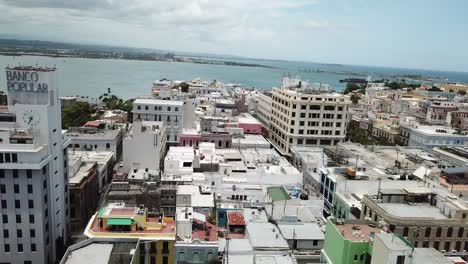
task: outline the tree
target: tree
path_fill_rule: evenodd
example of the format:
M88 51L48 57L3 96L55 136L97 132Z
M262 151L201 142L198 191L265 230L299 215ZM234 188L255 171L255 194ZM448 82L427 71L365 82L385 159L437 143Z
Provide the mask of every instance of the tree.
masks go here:
M427 90L430 91L437 91L435 92L439 91L443 91L441 89L436 86L432 86L432 87Z
M62 129L68 129L69 127L80 126L84 125L88 121L93 120L92 116L95 112L95 110L90 104L86 102L82 102L78 101L73 103L66 107L62 111Z
M465 94L466 96L466 91L464 90L459 90L458 93L459 94L464 96Z
M352 94L350 98L350 100L351 100L353 104L357 104L360 98L358 95L354 94Z
M453 89L449 89L449 92L453 93L455 91Z
M362 88L361 86L355 83L349 82L348 82L344 91L343 92L344 94L348 94L352 92L357 90L361 90Z
M179 84L180 89L181 87L181 92L183 92L187 93L189 90L189 84L185 83L187 82L183 82Z

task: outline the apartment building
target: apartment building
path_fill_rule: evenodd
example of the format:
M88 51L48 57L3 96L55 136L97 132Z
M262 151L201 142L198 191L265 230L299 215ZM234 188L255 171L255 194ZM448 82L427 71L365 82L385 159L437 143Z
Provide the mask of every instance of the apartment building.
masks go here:
M325 93L310 89L294 90L274 89L272 93L272 109L270 129L272 143L283 154L289 154L291 147L310 146L334 145L344 140L346 135L347 119L347 114L348 108L351 103L348 96L335 93Z
M410 187L399 189L380 189L377 195L365 195L361 201L363 210L361 215L361 219L369 218L378 221L382 220L387 223L391 232L398 234L406 238L413 243L415 247L434 248L444 253L447 252L465 255L468 248L468 208L467 204L456 196L440 189L433 189L422 187Z
M266 92L262 93L258 93L257 95L258 101L257 116L258 120L262 123L265 128L268 129L270 128L270 123L272 111L272 99L271 92Z
M180 101L173 101L153 99L135 99L133 106L133 121L157 121L162 122L166 129L166 142L171 143L178 143L178 138L183 129L184 123L184 102Z
M0 227L2 231L0 235L0 260L4 263L22 264L27 263L54 263L65 251L69 235L69 198L67 164L67 147L70 142L62 132L61 127L61 110L56 79L57 72L56 68L46 68L18 66L6 69L8 93L8 111L13 118L0 122Z

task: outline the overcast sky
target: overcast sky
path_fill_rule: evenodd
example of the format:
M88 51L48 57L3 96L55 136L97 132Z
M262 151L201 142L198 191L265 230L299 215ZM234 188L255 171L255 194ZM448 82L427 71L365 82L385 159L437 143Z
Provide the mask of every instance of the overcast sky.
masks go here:
M181 51L230 54L250 57L366 65L377 65L398 67L468 71L468 1L462 0L273 0L58 0L0 0L0 33L22 36L33 39L152 48Z

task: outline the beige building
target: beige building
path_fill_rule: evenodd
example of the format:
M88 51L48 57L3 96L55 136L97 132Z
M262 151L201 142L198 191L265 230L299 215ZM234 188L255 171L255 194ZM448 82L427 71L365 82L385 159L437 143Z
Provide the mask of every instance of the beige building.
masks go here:
M271 140L277 149L284 154L289 154L291 147L328 145L333 145L344 140L346 135L347 119L347 113L350 102L349 97L341 94L335 93L319 92L318 90L306 89L289 90L283 89L274 89L272 92L272 110L270 128Z
M458 93L459 91L463 91L468 92L468 84L454 83L449 83L445 84L441 84L438 86L444 90L444 91L448 92L451 90L454 92Z
M263 93L258 93L257 98L258 98L257 113L257 117L262 124L263 124L265 128L269 129L270 127L270 123L272 111L272 96L271 92L265 92Z
M388 224L389 230L406 238L413 243L415 247L434 248L442 252L447 252L465 255L468 248L468 208L466 204L456 196L444 190L421 187L410 187L401 189L383 189L378 192L378 195L364 195L362 201L362 208L361 219L371 219L375 221L383 221Z

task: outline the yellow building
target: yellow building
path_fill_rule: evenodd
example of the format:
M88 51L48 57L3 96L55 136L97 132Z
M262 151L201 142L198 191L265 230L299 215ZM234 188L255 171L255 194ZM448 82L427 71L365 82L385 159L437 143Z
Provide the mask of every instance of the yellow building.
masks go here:
M176 225L173 217L165 217L163 213L155 212L149 212L147 208L132 206L128 206L122 202L120 203L110 203L105 207L101 208L100 211L93 215L86 228L84 234L90 238L120 238L125 239L132 238L136 238L140 239L139 246L139 253L137 259L134 259L134 264L165 264L174 263L174 245L176 237Z
M449 83L445 84L441 84L438 86L446 92L452 91L458 93L459 91L463 91L468 92L468 84L452 83Z

